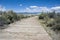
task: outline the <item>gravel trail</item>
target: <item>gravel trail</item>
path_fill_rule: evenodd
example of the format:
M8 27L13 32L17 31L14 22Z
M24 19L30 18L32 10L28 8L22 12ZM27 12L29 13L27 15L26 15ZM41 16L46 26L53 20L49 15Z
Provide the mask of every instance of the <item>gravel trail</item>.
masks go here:
M14 23L9 25L9 27L3 30L0 30L0 40L53 40L51 38L45 30L39 23L38 18L36 15L35 17L31 17L26 19L22 19L21 21L18 21Z

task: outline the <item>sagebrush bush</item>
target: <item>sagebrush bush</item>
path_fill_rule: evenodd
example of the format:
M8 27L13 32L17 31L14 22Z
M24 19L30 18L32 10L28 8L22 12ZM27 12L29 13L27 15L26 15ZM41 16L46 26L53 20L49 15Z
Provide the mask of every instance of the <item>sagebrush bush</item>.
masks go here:
M54 11L50 13L42 13L39 15L39 19L43 19L44 20L47 27L50 27L54 30L60 30L60 13L55 13L55 11Z
M15 12L11 11L7 11L9 12L2 12L2 14L0 16L0 26L1 26L12 23L15 21L20 20L20 18L21 16L18 16ZM24 16L22 16L22 17L23 17Z
M43 19L48 15L46 13L42 13L39 15L39 19Z
M39 16L39 19L44 19L44 17L43 16Z
M9 22L7 19L1 16L0 19L0 26L3 26Z
M24 18L27 18L29 16L25 16L22 14L18 14L14 12L11 10L9 11L5 12L7 11L3 12L0 12L1 13L0 16L0 26L7 25L14 22Z
M51 23L47 23L47 27L51 27L56 24L53 22L49 22Z
M60 24L57 24L52 27L52 28L54 31L57 30L59 31L60 29Z

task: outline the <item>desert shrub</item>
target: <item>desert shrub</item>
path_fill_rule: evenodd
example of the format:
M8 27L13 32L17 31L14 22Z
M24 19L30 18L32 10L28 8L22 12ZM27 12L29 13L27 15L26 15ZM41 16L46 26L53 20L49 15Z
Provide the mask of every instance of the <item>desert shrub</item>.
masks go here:
M51 27L56 24L55 20L54 19L51 19L47 20L47 24L46 22L47 26L47 27Z
M43 19L48 15L46 13L42 13L39 15L39 19Z
M56 14L54 10L53 12L47 13L49 18L53 18L56 17Z
M24 18L28 18L30 16L25 15Z
M26 18L30 17L30 16L22 14L17 15L21 18L20 19Z
M52 28L54 31L57 30L59 31L60 29L60 16L56 16L58 17L54 18L55 22L55 24Z
M56 22L49 22L51 23L47 23L47 27L51 27L56 24L54 23Z
M58 18L54 18L54 19L56 23L60 23L60 17L56 17Z
M0 23L1 25L5 24L9 24L14 22L15 21L20 20L20 18L16 13L12 11L7 11L9 12L2 12L2 16L1 14L0 19L1 22Z
M44 17L40 15L39 18L40 19L44 19Z
M23 19L24 17L24 15L22 14L20 14L18 15L20 19Z
M48 17L50 18L54 18L55 13L48 13Z
M57 24L52 27L52 28L54 31L57 30L59 31L60 29L60 24Z
M10 23L8 22L10 21L5 18L1 16L0 19L0 26L5 26L3 25Z
M16 21L17 19L17 14L16 13L12 11L8 11L7 13L8 19L10 19L12 21Z
M43 19L44 20L47 27L50 27L54 30L60 30L60 13L55 13L55 11L54 11L50 13L43 13L39 15L39 19ZM52 19L52 20L51 21L51 19Z

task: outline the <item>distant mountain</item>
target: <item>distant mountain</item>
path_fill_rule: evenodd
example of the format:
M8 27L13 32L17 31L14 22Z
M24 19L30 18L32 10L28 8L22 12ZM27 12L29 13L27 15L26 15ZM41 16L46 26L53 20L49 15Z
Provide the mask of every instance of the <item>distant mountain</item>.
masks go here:
M42 12L20 12L17 14L40 14Z

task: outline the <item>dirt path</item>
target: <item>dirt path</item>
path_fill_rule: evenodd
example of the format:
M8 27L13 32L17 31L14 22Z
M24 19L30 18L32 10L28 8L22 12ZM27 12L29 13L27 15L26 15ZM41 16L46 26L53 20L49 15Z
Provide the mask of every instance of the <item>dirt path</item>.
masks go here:
M15 23L8 25L11 26L1 31L0 32L0 40L51 40L51 38L44 29L39 23L37 19L37 15L36 17L32 17L27 19L24 19Z

